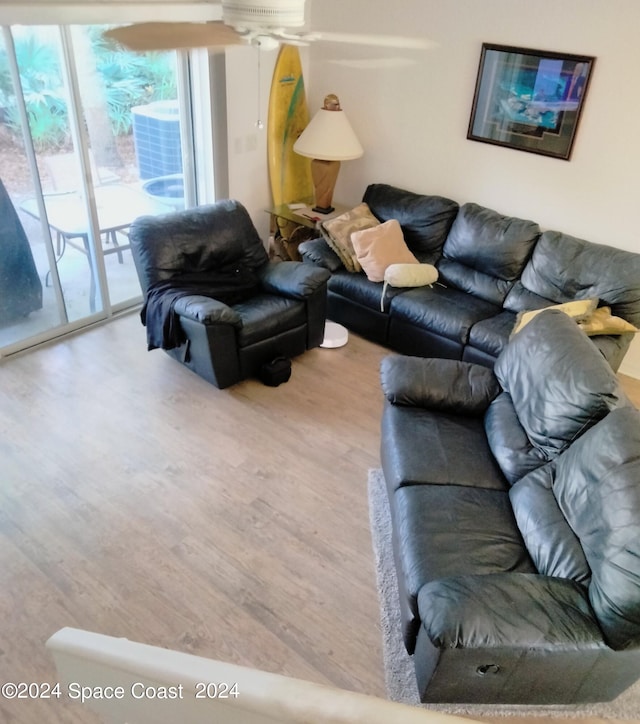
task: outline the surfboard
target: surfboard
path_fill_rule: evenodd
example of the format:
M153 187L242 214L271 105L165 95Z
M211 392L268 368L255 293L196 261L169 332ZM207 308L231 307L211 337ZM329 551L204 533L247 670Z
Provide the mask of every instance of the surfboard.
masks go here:
M311 175L310 159L296 154L293 150L293 145L309 122L309 113L307 104L300 56L298 47L290 45L282 45L275 65L269 100L267 131L267 145L270 182L274 206L313 198L313 187Z

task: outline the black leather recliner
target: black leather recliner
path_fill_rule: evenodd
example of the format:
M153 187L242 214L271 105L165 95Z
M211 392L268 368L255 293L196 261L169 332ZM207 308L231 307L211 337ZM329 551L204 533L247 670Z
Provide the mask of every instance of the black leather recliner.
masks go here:
M146 328L149 349L160 348L220 389L259 373L261 366L277 357L292 357L321 344L325 321L328 271L299 262L270 262L262 242L245 208L238 201L226 200L215 204L158 216L147 216L136 219L130 229L131 250L144 294L144 305L141 316Z

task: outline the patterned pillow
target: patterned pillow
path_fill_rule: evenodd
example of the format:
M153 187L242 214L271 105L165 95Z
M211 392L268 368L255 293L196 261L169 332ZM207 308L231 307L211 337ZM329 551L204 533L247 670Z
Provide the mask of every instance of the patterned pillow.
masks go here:
M351 236L353 232L381 225L379 221L372 213L367 204L363 202L353 209L339 216L321 223L319 227L322 234L329 245L340 258L347 270L351 272L359 272L361 268L351 241Z

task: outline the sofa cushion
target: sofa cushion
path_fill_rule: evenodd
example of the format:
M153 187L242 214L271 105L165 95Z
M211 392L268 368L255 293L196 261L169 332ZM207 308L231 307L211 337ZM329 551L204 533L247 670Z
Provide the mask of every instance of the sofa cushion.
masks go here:
M486 575L469 575L433 581L425 585L419 592L418 601L420 617L432 643L439 648L527 647L544 648L559 645L566 649L582 645L601 646L601 634L588 601L586 589L573 581L523 573L498 573Z
M443 281L447 284L496 305L501 306L513 284L511 281L506 281L480 271L474 270L456 261L442 258L438 264L438 270Z
M517 416L531 443L542 451L547 459L551 459L568 446L577 437L616 407L630 404L610 366L571 318L556 310L546 310L534 318L522 331L515 335L496 361L494 371L503 389L511 395Z
M540 228L536 222L501 215L495 211L473 203L467 203L461 206L444 246L443 251L445 258L455 260L471 268L511 282L519 277L531 253L540 233Z
M363 199L377 218L382 222L392 219L397 219L401 225L406 243L421 263L434 263L441 255L443 245L459 208L456 202L444 197L419 194L385 184L371 184L366 188Z
M640 538L638 521L640 517L640 412L630 406L613 411L576 441L556 462L556 473L553 490L560 509L578 538L591 571L589 597L608 644L616 650L640 645Z
M269 294L259 294L244 302L235 305L231 308L240 318L243 326L237 331L238 347L245 347L266 339L272 338L282 333L305 325L307 317L305 302Z
M508 310L504 310L491 318L481 320L472 326L469 335L469 344L478 349L497 358L507 345L512 330L515 323L516 315Z
M381 303L383 284L378 282L371 282L363 273L353 274L343 269L333 274L328 283L328 288L330 292L334 293L379 312ZM395 296L405 291L403 288L388 287L385 292L385 303Z
M614 314L627 320L636 326L640 326L640 255L611 247L593 243L554 231L546 231L541 236L528 263L523 271L521 279L523 287L535 294L559 303L580 297L596 297L611 307Z
M425 584L442 578L472 574L480 575L516 571L527 573L536 573L525 547L514 519L507 492L451 485L416 485L400 488L394 493L392 505L396 546L400 560L399 574L403 576L411 608L415 613L417 595Z
M441 275L446 281L492 302L502 304L512 284L520 275L539 236L540 228L535 222L504 216L495 211L473 203L467 203L461 206L443 248L443 260L439 266ZM466 276L458 264L468 270Z
M544 464L547 458L543 451L533 445L526 433L519 420L511 397L508 392L502 392L491 404L485 414L484 423L489 446L506 479L512 484L528 473Z
M384 280L385 272L390 265L399 264L408 264L419 265L418 261L408 248L404 240L399 221L392 219L377 226L353 232L351 236L351 242L360 265L369 280L375 282L380 282Z
M504 308L516 313L523 311L537 309L541 309L552 306L558 302L536 294L525 288L520 280L516 280L503 303Z
M507 483L489 448L483 426L482 418L448 412L428 410L424 408L395 405L386 403L382 419L381 458L387 484L391 490L407 485L422 484L450 484L479 487L503 491L507 489Z
M585 584L589 584L591 572L580 543L563 514L554 495L553 486L555 475L555 460L532 472L516 483L511 489L509 494L518 526L530 555L539 572L547 576L566 578Z
M499 307L457 289L437 285L432 287L423 287L414 289L395 296L390 304L390 316L462 344L468 343L470 328L480 320L495 316L500 311Z

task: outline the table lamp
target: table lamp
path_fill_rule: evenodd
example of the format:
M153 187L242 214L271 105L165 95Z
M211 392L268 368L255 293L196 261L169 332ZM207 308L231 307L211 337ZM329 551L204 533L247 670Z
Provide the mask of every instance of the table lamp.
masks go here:
M338 97L333 94L325 96L323 108L312 119L293 146L293 150L300 155L311 158L311 171L315 194L315 205L312 210L326 215L335 209L331 205L336 180L339 172L341 161L355 159L363 156L363 149L354 132L345 113L341 109Z

